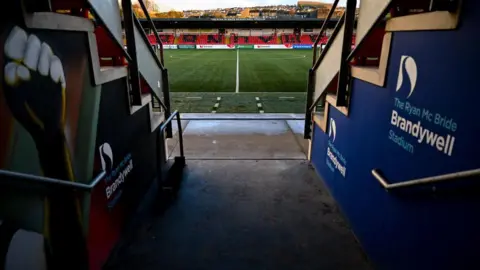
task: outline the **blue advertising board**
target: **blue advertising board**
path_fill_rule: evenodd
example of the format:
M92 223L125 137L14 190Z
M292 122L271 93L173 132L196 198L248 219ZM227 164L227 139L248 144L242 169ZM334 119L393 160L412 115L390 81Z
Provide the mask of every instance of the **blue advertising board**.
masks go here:
M312 45L304 44L294 44L293 47L293 49L312 49Z

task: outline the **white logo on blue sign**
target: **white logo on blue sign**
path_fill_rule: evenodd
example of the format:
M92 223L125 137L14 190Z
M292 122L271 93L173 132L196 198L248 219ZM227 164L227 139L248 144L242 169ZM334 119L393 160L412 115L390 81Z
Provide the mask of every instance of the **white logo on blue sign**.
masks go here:
M412 95L415 89L416 84L418 75L418 71L416 63L413 57L404 55L401 58L398 77L397 82L396 92L397 92L401 89L404 82L404 70L406 71L406 75L410 83L410 91L407 97L407 99Z
M336 137L336 124L334 119L332 118L330 118L329 133L329 137L333 138L332 139L332 142L334 142Z

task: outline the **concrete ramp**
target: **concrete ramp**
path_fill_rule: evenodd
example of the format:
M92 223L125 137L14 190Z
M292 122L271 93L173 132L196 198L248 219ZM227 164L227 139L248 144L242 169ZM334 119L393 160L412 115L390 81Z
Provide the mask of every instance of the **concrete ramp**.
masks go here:
M104 269L108 270L133 269L216 269L240 270L251 269L300 270L368 270L372 269L355 240L346 222L341 216L338 208L323 183L306 161L294 160L190 160L186 169L179 193L169 209L148 219L145 225L132 232L135 237L124 245Z
M302 160L306 159L306 154L308 150L308 143L302 138L303 128L303 120L280 120L261 119L257 120L189 120L183 121L184 130L185 154L187 159L297 159ZM174 139L170 140L168 145L171 158L179 154L178 143L176 133Z

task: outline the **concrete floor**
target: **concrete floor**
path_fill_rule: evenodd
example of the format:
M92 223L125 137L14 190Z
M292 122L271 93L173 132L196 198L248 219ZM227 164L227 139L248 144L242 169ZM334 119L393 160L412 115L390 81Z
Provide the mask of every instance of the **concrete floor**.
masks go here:
M308 142L303 139L303 121L292 117L281 120L272 117L268 119L246 118L242 120L232 120L224 116L219 120L207 120L208 116L196 116L181 122L184 129L185 150L187 165L178 196L162 214L154 214L139 228L127 237L131 240L123 244L105 269L163 269L202 270L269 269L276 270L289 269L356 270L371 269L355 239L339 212L334 201L315 172L306 161ZM177 133L175 138L168 141L171 157L178 155Z
M301 269L346 270L350 269L361 270L370 268L348 227L339 213L335 203L326 190L307 161L289 160L198 160L188 161L184 179L178 197L173 204L163 215L153 218L136 232L135 240L122 248L111 265L106 269L211 269L228 270L261 269L284 270Z
M184 132L184 148L187 159L297 159L301 160L305 159L308 152L308 141L303 139L303 132L304 120L273 120L266 118L259 120L252 118L245 120L207 120L200 118L195 118L198 120L183 120L182 125ZM174 131L175 137L168 140L168 146L170 157L179 155L177 127L174 125Z

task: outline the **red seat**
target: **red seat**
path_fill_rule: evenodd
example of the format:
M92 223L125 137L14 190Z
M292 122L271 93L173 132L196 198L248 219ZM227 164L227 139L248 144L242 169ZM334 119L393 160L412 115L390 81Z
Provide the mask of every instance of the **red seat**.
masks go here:
M95 34L97 43L98 53L100 61L100 66L118 66L125 65L124 56L123 50L119 46L109 35L106 29L102 26L97 26L95 29Z

